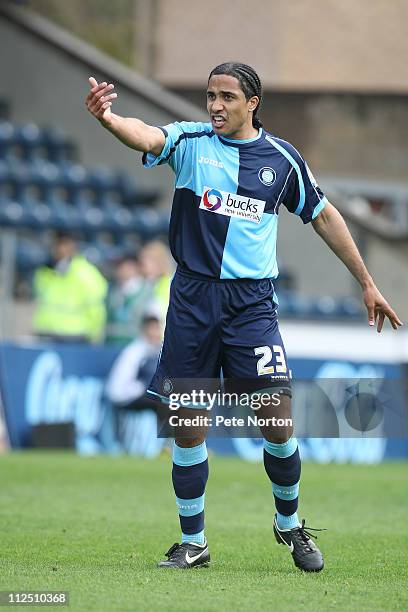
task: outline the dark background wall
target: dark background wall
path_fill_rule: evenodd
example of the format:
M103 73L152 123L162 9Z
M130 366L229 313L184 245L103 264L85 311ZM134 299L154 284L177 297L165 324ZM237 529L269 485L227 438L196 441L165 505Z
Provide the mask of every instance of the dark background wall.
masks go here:
M13 120L17 122L35 122L41 125L49 124L58 125L63 129L78 143L82 161L88 164L104 164L129 171L141 185L154 186L162 191L164 197L169 198L171 194L171 183L169 179L169 171L165 168L159 168L153 173L142 168L141 161L141 154L125 147L97 123L85 109L85 99L88 89L88 77L93 74L98 80L109 78L103 70L95 71L95 68L68 55L64 51L33 35L0 16L0 97L9 100ZM137 95L126 87L126 83L118 83L114 80L117 86L118 96L114 111L125 116L137 116L154 125L168 123L175 117L152 104L150 100Z

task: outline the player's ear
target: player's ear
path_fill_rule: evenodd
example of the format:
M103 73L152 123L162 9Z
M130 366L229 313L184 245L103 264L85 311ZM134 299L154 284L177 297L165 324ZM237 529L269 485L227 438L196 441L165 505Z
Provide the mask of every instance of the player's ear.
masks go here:
M248 109L249 111L253 111L256 109L259 104L259 97L257 96L252 96L248 101Z

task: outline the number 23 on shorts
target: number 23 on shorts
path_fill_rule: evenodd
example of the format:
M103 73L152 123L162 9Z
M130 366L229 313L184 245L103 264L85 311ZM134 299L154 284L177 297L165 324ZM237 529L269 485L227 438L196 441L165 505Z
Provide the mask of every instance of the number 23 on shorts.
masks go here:
M257 363L257 370L258 376L265 375L269 375L277 373L287 373L287 367L284 352L282 346L278 345L273 345L272 348L268 346L255 347L254 351L255 355L261 355ZM267 365L274 361L275 365Z

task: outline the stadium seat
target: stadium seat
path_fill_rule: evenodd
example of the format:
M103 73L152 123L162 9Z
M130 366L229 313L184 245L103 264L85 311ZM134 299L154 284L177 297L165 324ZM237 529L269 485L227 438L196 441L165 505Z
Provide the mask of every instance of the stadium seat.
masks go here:
M149 189L144 189L136 185L133 179L128 174L118 172L116 176L116 181L117 187L123 198L123 203L127 206L131 207L135 205L154 205L158 198L159 194L157 191Z
M44 144L47 150L48 156L49 159L56 162L74 162L77 158L77 152L76 147L74 144L61 129L55 126L45 127L43 131Z
M311 315L319 317L321 316L329 318L330 317L337 317L340 311L339 304L337 300L331 296L322 296L315 299L311 305Z
M4 159L8 154L12 145L14 144L14 128L13 124L8 121L0 121L0 158Z
M53 189L60 184L61 178L61 174L59 166L47 160L36 158L29 165L30 177L29 184L37 187L41 194L43 200L49 200L52 196Z
M1 205L0 210L0 225L4 227L12 227L16 228L23 227L27 227L28 220L26 211L24 207L20 202L11 199L6 201Z
M167 232L168 226L168 217L166 214L145 206L136 207L133 212L134 226L140 234L144 240L148 240L164 232Z
M128 231L133 231L136 229L134 217L129 209L123 206L117 206L112 208L109 210L105 210L106 225L109 230L113 233L122 234Z
M93 189L95 193L98 198L102 198L104 194L111 190L115 190L117 187L117 182L115 174L111 169L107 167L100 166L89 169L87 173L87 183L90 189Z
M25 194L25 191L30 182L31 174L27 164L20 160L14 159L15 160L6 159L5 174L3 178L3 187L8 192L11 199L19 200L23 198Z
M301 319L307 318L312 316L316 316L316 313L314 299L310 297L301 295L293 291L287 291L283 290L278 293L279 307L279 315L286 317L295 317Z
M53 218L53 212L50 206L43 201L33 198L28 197L21 201L25 211L26 226L35 229L42 229L46 227L55 227L55 221Z
M70 200L74 202L80 198L80 191L87 188L87 172L85 167L79 164L66 163L60 165L61 175L60 185L66 189L69 195Z
M29 160L38 157L46 157L45 151L43 135L38 125L32 123L22 124L23 125L16 126L14 133L14 143L15 147L19 152L19 157Z
M98 204L107 214L113 213L120 207L122 206L122 199L120 193L116 190L109 189L103 193L98 196Z
M366 312L363 306L361 299L351 296L343 298L340 302L340 315L344 317L352 317L358 319L365 318Z
M139 252L142 247L143 242L142 241L139 233L135 232L130 232L124 235L120 240L120 246L123 250L123 254L134 256L136 256Z
M18 240L17 249L17 266L24 271L29 271L46 264L49 258L49 254L48 249L37 240L26 238L22 238Z
M123 247L119 245L96 241L80 245L81 252L93 263L99 267L102 267L106 264L110 264L124 255L125 251Z

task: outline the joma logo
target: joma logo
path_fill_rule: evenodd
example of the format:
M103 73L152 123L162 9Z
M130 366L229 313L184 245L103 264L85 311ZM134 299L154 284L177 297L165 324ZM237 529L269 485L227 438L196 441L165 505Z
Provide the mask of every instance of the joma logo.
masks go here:
M222 168L224 167L222 163L222 162L208 158L209 157L200 156L199 160L198 160L200 164L207 164L215 167Z

